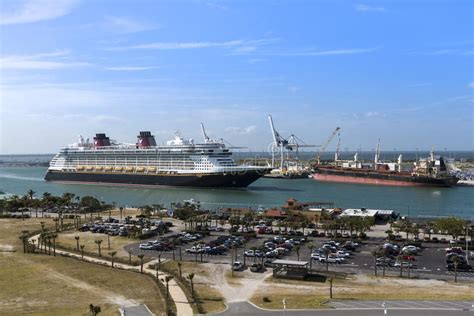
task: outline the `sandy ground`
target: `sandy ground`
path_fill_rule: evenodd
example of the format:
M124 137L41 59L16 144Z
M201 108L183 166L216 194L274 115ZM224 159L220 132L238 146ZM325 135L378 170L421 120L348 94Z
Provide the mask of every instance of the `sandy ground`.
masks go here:
M94 296L101 297L106 301L110 303L125 307L137 305L140 303L136 301L129 299L117 294L92 285L88 283L61 273L53 270L46 270L45 273L46 277L59 280L69 285L89 292L94 294Z

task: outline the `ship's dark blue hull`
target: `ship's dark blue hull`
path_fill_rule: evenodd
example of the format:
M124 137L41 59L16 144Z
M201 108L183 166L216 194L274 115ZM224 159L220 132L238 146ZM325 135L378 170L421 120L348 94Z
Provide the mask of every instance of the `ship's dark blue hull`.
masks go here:
M128 185L172 186L201 187L207 187L214 188L218 187L231 188L242 188L246 187L264 175L269 169L262 169L260 170L252 170L243 172L229 173L206 174L190 175L166 174L112 173L88 172L70 172L49 170L45 176L45 181L71 182L94 183L105 184Z

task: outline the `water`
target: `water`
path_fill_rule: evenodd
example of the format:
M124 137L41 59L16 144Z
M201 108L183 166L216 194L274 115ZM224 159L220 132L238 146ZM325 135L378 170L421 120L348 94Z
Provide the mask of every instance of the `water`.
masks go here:
M100 185L48 183L43 180L46 168L42 167L32 167L30 168L0 168L0 190L10 194L24 195L28 189L33 189L39 196L44 192L60 195L65 192L71 192L79 196L92 195L108 203L115 202L119 205L136 206L147 204L163 204L168 205L173 202L181 202L186 199L192 198L202 202L206 207L215 208L224 206L235 207L281 206L288 198L293 197L300 201L329 201L334 202L336 207L347 208L358 208L362 207L384 209L391 209L402 214L408 213L412 216L439 216L454 215L474 219L474 188L470 187L437 188L423 187L395 187L334 183L320 183L311 179L290 180L272 179L263 178L257 181L246 189L211 189L163 187L151 188L120 187Z

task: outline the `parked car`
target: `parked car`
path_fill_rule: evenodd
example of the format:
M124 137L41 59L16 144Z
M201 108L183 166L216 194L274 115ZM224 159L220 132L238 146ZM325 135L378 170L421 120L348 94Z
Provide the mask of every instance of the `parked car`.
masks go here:
M237 261L233 263L232 268L233 271L239 271L243 269L244 267L243 263L239 261Z
M139 249L144 250L153 250L154 248L155 247L151 244L145 243L147 244L141 244L139 245Z
M326 258L327 257L323 256L319 258L319 261L322 263L327 263L325 262L332 263L338 263L338 264L346 262L344 258L336 257L334 257L330 256Z
M259 272L263 270L263 265L260 263L253 263L250 267L250 271L253 272Z

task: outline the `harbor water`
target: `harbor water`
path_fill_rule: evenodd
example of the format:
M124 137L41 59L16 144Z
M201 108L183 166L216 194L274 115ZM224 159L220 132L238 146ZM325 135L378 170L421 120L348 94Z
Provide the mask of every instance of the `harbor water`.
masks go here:
M255 209L262 207L279 206L291 197L303 202L314 201L324 201L333 202L335 207L348 208L362 208L389 209L405 215L431 217L455 215L474 220L474 187L456 187L448 188L426 187L395 187L339 183L321 183L311 179L287 180L262 178L255 182L246 189L218 189L167 187L122 187L103 185L50 183L43 180L47 167L5 167L0 169L0 191L10 194L24 195L29 188L35 191L39 197L44 191L56 195L60 195L65 192L70 192L80 196L91 195L109 203L115 202L119 205L126 206L138 206L146 204L163 204L168 205L173 202L180 202L191 198L201 202L203 206L212 209L216 209L220 207L251 207Z

